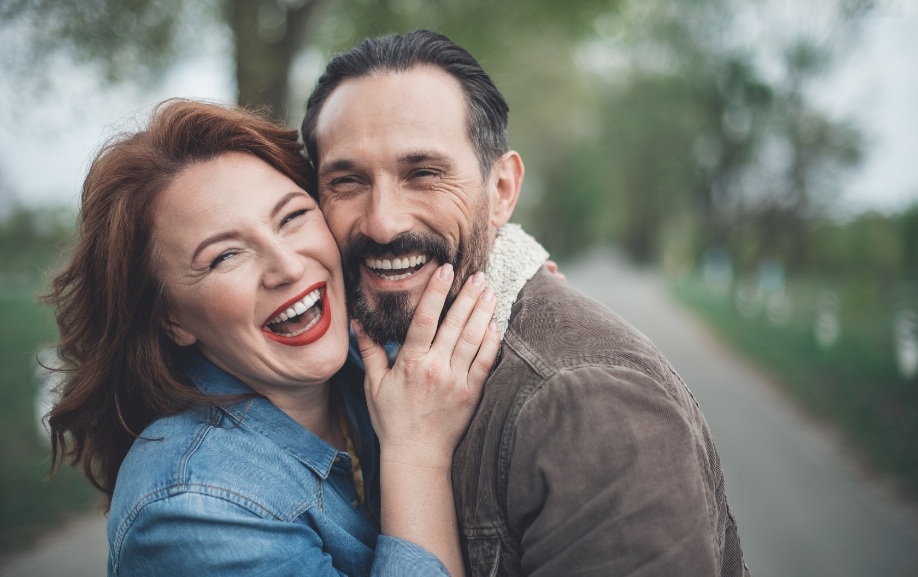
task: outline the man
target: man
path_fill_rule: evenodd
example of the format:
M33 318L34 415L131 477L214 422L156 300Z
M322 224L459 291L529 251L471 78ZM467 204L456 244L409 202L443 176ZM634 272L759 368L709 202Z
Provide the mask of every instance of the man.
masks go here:
M302 130L308 154L316 166L321 207L343 254L351 313L371 336L380 343L401 341L423 288L439 264L451 262L456 272L454 293L471 273L483 269L500 302L495 317L503 334L502 354L485 388L484 399L453 459L453 481L465 563L471 576L516 575L631 575L730 576L747 574L734 522L725 498L722 470L706 424L688 389L653 345L622 320L541 269L548 254L516 225L507 224L517 200L524 173L523 160L507 146L507 104L478 63L464 50L438 34L422 31L368 40L331 61L308 102Z

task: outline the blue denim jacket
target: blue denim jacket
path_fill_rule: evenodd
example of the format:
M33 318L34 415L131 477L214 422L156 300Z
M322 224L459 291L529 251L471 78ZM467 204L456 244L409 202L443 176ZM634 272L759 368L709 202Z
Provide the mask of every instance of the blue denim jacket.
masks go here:
M333 382L341 389L348 414L357 432L368 503L361 505L354 487L349 454L338 451L299 425L262 396L223 408L201 407L153 422L133 445L120 469L108 521L109 556L108 575L125 576L193 575L197 577L242 575L303 576L346 575L449 575L442 563L428 551L407 541L379 534L378 450L361 388L352 386L363 379L351 360ZM251 394L249 387L196 354L187 365L186 373L200 390L213 395Z

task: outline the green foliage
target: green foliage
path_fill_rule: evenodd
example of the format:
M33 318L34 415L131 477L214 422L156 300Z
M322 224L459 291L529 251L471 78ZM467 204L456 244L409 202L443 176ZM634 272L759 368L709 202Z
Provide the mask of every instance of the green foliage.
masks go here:
M329 28L325 31L317 29L318 41L336 51L345 50L363 38L391 33L403 33L414 29L425 28L440 32L472 51L490 69L510 54L525 48L515 43L522 38L539 39L557 49L565 50L563 41L582 37L590 32L593 22L597 15L615 8L619 0L578 0L566 3L559 3L552 0L508 0L500 3L487 0L351 0L330 5L327 14ZM526 47L533 46L528 41Z
M16 205L4 217L0 217L0 294L9 293L10 290L33 288L39 284L45 274L60 258L73 230L73 215L63 208L32 208Z
M761 313L749 319L739 314L732 298L712 293L695 280L675 287L676 295L704 316L726 341L774 374L782 385L811 412L830 422L843 431L849 443L867 457L873 465L898 477L912 495L918 496L918 454L914 449L914 439L918 437L918 377L906 378L899 374L893 347L893 323L896 312L906 305L918 311L918 282L904 283L898 294L892 294L880 284L867 277L855 276L843 280L821 277L798 279L788 284L787 295L793 305L793 316L786 325L776 325ZM837 342L829 348L819 346L813 332L820 300L827 290L836 296L841 329Z
M844 222L820 220L810 224L809 265L805 272L790 272L783 294L790 304L790 314L780 323L766 313L765 294L752 290L759 310L747 306L741 315L735 298L739 286L756 287L752 273L760 261L755 260L755 251L733 258L737 281L732 295L715 294L696 281L676 287L677 295L705 316L730 344L767 368L809 410L841 428L851 443L876 466L899 477L912 494L918 496L918 454L914 449L914 439L918 437L918 375L901 374L896 353L895 329L904 311L918 316L918 276L914 258L918 251L918 204L898 215L868 213ZM835 310L840 328L836 343L819 345L815 330L820 310Z
M886 215L878 213L869 213L861 215L848 222L816 221L812 228L811 261L810 270L839 275L846 273L856 273L861 276L889 281L898 278L916 278L916 273L914 256L918 250L918 236L915 232L915 219L913 215L918 214L918 205L910 211L901 215Z
M63 210L35 209L15 207L0 221L0 458L0 492L6 496L0 505L0 554L17 550L60 522L61 518L87 509L97 498L97 493L79 473L67 467L50 477L50 452L47 440L39 433L35 403L38 392L36 373L37 367L36 354L39 348L51 344L57 336L51 309L38 304L34 295L43 290L44 275L56 260L72 229L72 218Z
M619 242L634 260L655 261L667 250L670 223L690 218L696 256L711 246L723 246L755 263L768 256L802 267L808 262L809 219L830 203L846 170L859 162L863 145L860 132L848 123L827 118L807 100L807 87L833 63L840 40L805 36L780 38L776 49L784 75L764 74L754 47L737 40L735 15L757 9L755 3L703 0L681 2L624 0L619 10L596 18L594 35L581 41L588 58L581 61L582 67L596 78L596 112L590 116L592 129L573 143L572 149L599 148L601 161L589 166L577 165L576 170L593 170L594 176L571 178L573 167L549 168L558 174L541 174L545 181L603 183L590 191L594 210L582 215L588 220L572 224L580 230L594 231L594 238ZM533 210L533 222L547 222L566 211L547 198L542 207ZM845 25L860 12L829 4L821 8ZM564 194L573 202L580 202L578 195ZM541 228L535 234L559 235Z
M37 348L53 342L56 332L50 309L39 305L29 294L10 295L0 292L0 457L0 491L5 496L0 505L0 554L18 550L60 522L63 517L86 510L98 500L98 494L78 472L67 467L50 477L50 452L48 443L39 436L34 403L38 391L35 378Z
M113 81L127 79L134 81L153 80L173 61L180 47L179 41L186 38L179 34L184 0L82 0L78 2L62 2L58 0L7 0L0 8L0 22L7 26L15 25L28 35L30 42L18 46L26 52L20 60L33 66L62 51L79 63L90 63L98 67L106 78Z

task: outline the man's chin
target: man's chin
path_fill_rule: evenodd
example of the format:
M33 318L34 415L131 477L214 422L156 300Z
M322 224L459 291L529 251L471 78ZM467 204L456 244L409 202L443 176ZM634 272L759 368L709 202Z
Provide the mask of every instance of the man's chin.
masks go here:
M365 295L359 290L349 298L350 315L361 324L365 333L373 340L379 344L400 343L404 342L409 327L415 310L418 297L407 291L377 293L371 296Z

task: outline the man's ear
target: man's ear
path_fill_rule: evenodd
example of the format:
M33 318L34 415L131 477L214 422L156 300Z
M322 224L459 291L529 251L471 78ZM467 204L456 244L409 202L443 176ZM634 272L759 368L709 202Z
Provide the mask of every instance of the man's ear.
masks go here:
M177 345L181 347L189 346L197 342L197 338L180 324L172 315L168 315L167 319L163 323L163 328L171 340Z
M503 154L493 165L491 178L494 189L490 211L490 223L495 229L501 227L509 221L518 199L525 171L522 159L517 152L512 150Z

